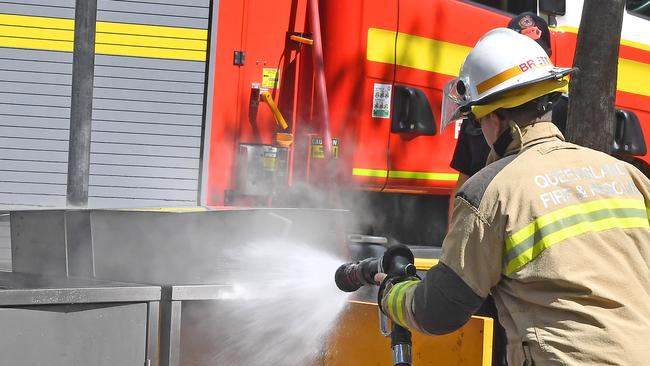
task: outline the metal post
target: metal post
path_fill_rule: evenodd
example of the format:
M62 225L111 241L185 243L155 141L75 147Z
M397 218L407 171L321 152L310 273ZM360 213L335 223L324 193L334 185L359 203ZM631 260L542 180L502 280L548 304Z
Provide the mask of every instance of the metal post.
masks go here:
M97 0L76 0L72 81L70 128L67 185L67 206L86 207L88 202L88 190L90 155L92 109L94 66L96 18L97 14Z

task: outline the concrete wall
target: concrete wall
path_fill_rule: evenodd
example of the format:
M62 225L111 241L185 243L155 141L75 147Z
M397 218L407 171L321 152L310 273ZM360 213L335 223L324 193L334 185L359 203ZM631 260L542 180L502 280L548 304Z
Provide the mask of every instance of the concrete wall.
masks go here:
M10 237L9 214L7 213L0 212L0 270L11 270L11 258Z

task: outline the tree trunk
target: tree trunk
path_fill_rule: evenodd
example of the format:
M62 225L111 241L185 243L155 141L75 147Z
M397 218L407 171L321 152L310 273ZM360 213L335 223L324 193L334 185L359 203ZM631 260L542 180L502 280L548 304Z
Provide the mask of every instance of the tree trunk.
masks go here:
M567 141L605 152L610 153L613 145L615 122L615 97L617 76L618 56L625 0L585 0L577 41L574 62L574 66L579 68L579 72L572 76L569 87L569 102L566 135Z

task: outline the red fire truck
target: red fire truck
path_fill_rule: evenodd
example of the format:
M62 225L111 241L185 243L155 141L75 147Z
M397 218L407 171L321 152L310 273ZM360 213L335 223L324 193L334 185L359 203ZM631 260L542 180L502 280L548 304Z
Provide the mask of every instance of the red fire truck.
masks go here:
M582 1L450 1L444 0L412 1L390 0L362 1L326 1L313 8L308 0L269 1L220 1L214 68L214 84L207 192L207 205L289 205L312 204L283 198L296 196L306 184L318 187L334 182L339 186L346 207L373 213L366 222L369 233L380 234L411 244L438 244L445 230L447 196L458 176L449 166L458 131L452 128L439 133L441 90L446 81L457 75L463 59L482 34L493 28L505 26L512 15L525 11L534 11L550 21L553 63L560 66L571 66L582 7ZM646 162L648 157L643 149L629 150L632 145L620 139L643 140L642 130L650 128L650 80L646 80L650 74L650 25L643 14L634 13L628 1L621 41L616 105L620 108L617 138L619 152L636 154ZM328 165L325 152L330 148L334 163Z

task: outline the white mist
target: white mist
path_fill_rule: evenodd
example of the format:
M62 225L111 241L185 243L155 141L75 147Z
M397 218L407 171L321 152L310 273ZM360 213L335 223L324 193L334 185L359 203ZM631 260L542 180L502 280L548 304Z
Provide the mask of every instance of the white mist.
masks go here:
M308 365L322 356L326 346L325 341L337 318L346 305L349 294L340 291L335 285L334 274L343 261L329 254L303 244L269 241L240 246L226 253L224 273L233 287L233 292L218 302L227 305L216 310L218 317L224 319L223 325L232 329L219 329L229 335L219 344L215 345L215 353L211 360L212 365L246 366L269 365L287 366Z

